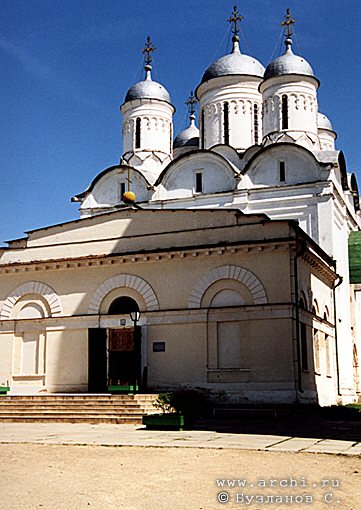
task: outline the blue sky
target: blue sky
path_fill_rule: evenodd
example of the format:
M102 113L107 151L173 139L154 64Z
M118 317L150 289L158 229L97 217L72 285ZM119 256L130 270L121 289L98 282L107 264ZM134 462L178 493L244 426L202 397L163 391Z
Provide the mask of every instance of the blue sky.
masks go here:
M0 35L1 78L0 83L0 193L1 207L0 242L22 236L24 231L78 218L78 205L70 202L71 196L83 191L100 171L118 162L121 154L121 117L119 108L130 85L143 78L141 50L149 33L157 49L153 64L153 78L167 87L177 111L174 118L175 134L187 126L185 101L191 90L195 89L208 65L230 50L230 26L225 20L232 14L234 0L176 0L1 0ZM361 76L361 33L360 28L361 0L241 0L238 7L243 16L241 46L243 53L251 54L266 65L281 52L280 36L282 19L288 6L296 19L294 51L309 61L321 83L319 94L319 109L329 117L338 134L337 147L344 151L349 171L356 171L361 184L361 103L358 89Z

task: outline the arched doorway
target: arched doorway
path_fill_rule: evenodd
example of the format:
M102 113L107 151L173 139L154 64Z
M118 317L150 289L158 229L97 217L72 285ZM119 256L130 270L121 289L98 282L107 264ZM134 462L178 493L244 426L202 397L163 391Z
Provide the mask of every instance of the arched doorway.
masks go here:
M89 363L88 386L90 392L102 392L106 391L122 393L137 392L140 388L142 383L141 372L141 328L130 322L129 316L131 312L139 312L139 304L130 296L121 296L114 299L110 304L107 311L108 316L120 316L117 322L120 326L94 329L89 330Z
M128 296L122 296L115 299L110 305L108 311L108 315L127 315L134 311L139 311L139 307L137 302L132 298Z

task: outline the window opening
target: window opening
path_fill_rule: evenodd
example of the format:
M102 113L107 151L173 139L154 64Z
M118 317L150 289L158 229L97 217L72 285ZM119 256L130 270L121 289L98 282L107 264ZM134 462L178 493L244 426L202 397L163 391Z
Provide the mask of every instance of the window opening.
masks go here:
M224 122L224 144L229 144L229 103L227 102L225 102L223 106Z
M141 144L141 120L138 116L138 118L136 118L136 124L135 141L135 148L140 148Z
M195 192L197 193L201 193L203 190L203 176L202 172L196 172L195 175Z
M201 114L201 148L204 149L205 145L205 114L204 109L202 109Z
M279 181L281 182L285 182L286 180L286 173L285 175L286 167L285 161L280 161L279 164Z
M282 129L288 129L288 100L287 95L282 95Z
M122 200L123 196L126 191L126 186L124 182L121 182L120 185L120 200Z

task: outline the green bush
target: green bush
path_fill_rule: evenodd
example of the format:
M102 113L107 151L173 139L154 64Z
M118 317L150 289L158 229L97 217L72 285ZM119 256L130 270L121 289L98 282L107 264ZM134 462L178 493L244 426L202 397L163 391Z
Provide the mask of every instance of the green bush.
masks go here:
M196 390L181 389L176 391L160 393L155 403L155 407L164 413L172 413L176 412L185 415L189 418L194 419L206 413L208 408L208 402L205 395Z
M178 411L174 408L173 402L174 404L174 394L171 392L165 392L159 394L154 404L155 407L164 413L173 413Z

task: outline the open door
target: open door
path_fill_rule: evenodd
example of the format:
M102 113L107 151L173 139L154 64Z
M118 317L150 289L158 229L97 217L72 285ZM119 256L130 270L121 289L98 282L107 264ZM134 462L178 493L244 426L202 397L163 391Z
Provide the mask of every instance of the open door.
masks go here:
M141 383L141 363L140 340L140 327L130 328L108 329L108 356L109 360L108 369L108 386L131 386L140 387Z
M108 386L141 387L142 383L141 372L141 329L138 325L136 328L114 328L106 329L100 328L89 329L88 377L88 392L99 393L108 392Z
M107 329L93 328L88 330L88 391L95 393L103 393L107 391L107 375L108 371L107 366Z

